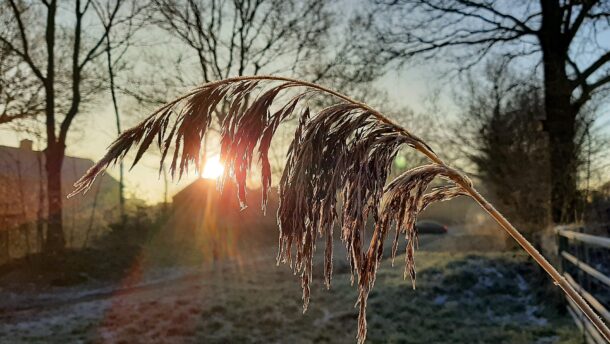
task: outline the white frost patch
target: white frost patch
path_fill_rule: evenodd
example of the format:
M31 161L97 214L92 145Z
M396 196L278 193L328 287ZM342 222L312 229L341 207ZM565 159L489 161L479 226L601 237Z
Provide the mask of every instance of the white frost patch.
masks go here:
M516 275L517 279L517 285L520 291L524 292L529 290L529 285L528 285L526 280L522 277L522 275L517 273Z
M436 305L444 305L446 302L448 298L448 296L446 295L439 295L434 298L433 303Z

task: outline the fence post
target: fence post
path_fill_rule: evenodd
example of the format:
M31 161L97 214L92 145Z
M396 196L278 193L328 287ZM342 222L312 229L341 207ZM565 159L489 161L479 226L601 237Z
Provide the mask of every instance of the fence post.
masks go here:
M557 255L559 259L560 267L560 271L563 273L566 269L566 265L564 259L562 255L562 252L567 250L568 242L567 238L563 236L558 232L556 232L557 234L556 235L558 243L557 245L558 249Z
M575 245L578 260L587 264L589 263L588 255L586 246L584 242L578 241ZM579 267L578 274L578 282L580 286L590 291L590 279L588 274L583 271ZM578 233L584 233L584 227L578 227Z
M584 262L584 244L579 241L574 243L575 253L577 258L579 262ZM579 265L577 265L577 282L581 287L585 285L585 282L587 278L587 274L581 269ZM581 321L583 332L582 330L583 336L583 343L588 343L587 335L587 321L582 313L579 317ZM580 226L575 230L579 233L583 233L583 227ZM580 290L576 290L579 292L580 294Z

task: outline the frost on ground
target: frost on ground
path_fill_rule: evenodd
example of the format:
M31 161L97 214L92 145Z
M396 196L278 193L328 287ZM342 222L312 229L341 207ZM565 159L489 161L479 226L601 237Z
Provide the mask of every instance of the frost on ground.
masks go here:
M322 286L321 263L314 269L319 273L312 288L312 301L306 314L302 314L301 293L297 276L293 276L288 266L275 267L273 255L269 253L264 259L244 261L239 264L221 264L212 269L200 270L189 278L172 278L162 283L152 282L145 287L83 300L12 312L5 308L0 314L0 343L59 343L76 342L147 343L224 343L228 342L299 343L324 342L355 343L357 311L353 306L356 299L356 292L349 282L348 267L337 259L332 289L328 291ZM369 342L420 343L577 343L580 339L578 332L568 317L540 303L530 283L532 268L523 255L490 253L474 255L463 253L418 252L416 256L418 267L417 289L412 291L410 281L403 281L401 268L392 268L387 260L383 263L369 302Z

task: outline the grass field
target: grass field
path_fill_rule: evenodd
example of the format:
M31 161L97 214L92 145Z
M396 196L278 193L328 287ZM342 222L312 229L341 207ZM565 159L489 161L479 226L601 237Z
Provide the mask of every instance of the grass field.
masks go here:
M336 259L333 285L330 291L323 287L321 275L322 267L318 266L309 309L303 316L299 281L287 266L274 264L273 249L257 259L241 260L241 263L228 262L198 271L193 277L102 297L17 312L3 312L0 324L0 342L7 343L123 342L128 343L350 343L355 343L357 310L353 307L356 299L355 288L350 286L348 268L341 256ZM384 262L369 301L368 314L368 343L581 343L578 332L567 316L550 307L542 305L528 281L533 273L532 267L523 255L508 253L448 253L421 251L415 255L418 266L417 290L412 290L410 281L403 281L401 263L392 268L389 261Z

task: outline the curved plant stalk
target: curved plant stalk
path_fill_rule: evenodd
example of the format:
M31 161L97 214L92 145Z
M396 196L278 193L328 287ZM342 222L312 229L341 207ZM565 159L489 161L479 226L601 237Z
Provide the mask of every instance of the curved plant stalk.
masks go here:
M161 107L139 125L123 133L110 147L108 153L75 184L76 189L70 196L90 188L96 176L109 166L122 159L134 145L139 147L134 162L134 166L156 137L162 152L161 165L174 139L174 152L170 169L173 175L178 169L181 176L191 162L198 168L200 144L212 119L212 114L219 103L230 98L229 113L222 125L221 157L226 165L224 179L231 176L237 185L239 202L245 202L245 180L252 161L254 149L257 145L262 166L263 206L264 211L271 180L267 151L278 125L296 110L297 104L312 93L317 92L334 96L344 102L324 109L311 118L307 107L300 117L300 122L289 150L288 160L280 185L280 207L278 211L280 238L278 261L289 262L296 272L301 272L305 310L309 301L309 284L312 274L312 258L317 234L326 238L325 276L329 288L332 271L332 229L337 219L336 194L342 192L343 197L341 238L347 246L353 281L358 276L360 314L358 340L363 343L366 335L366 300L374 283L377 267L382 257L384 240L393 224L397 226L392 255L395 255L399 233L407 234L405 274L415 281L413 254L417 234L414 226L416 215L432 202L447 200L459 195L469 195L536 261L597 328L604 338L610 342L610 330L566 280L501 213L480 194L465 175L444 163L426 143L376 110L343 94L313 83L289 78L272 76L243 76L205 84ZM433 163L407 171L386 186L387 171L399 147L406 144L424 154ZM275 113L270 113L270 107L279 91L302 86L309 90L294 97ZM368 216L373 216L377 223L368 249L363 251L361 233ZM256 97L250 97L260 81L274 81L283 83ZM429 184L437 176L453 182L454 186L438 188L426 193Z
M610 330L607 326L575 289L568 282L528 240L488 201L471 185L457 178L455 182L462 187L464 191L482 207L510 236L531 256L538 265L544 269L554 282L555 285L559 286L569 299L573 301L592 323L605 339L606 341L610 342ZM437 163L444 164L442 161L438 160Z

